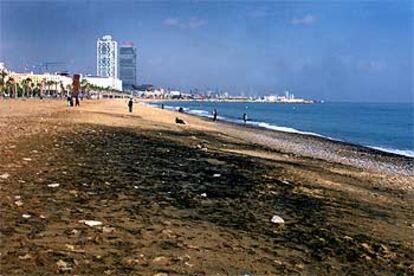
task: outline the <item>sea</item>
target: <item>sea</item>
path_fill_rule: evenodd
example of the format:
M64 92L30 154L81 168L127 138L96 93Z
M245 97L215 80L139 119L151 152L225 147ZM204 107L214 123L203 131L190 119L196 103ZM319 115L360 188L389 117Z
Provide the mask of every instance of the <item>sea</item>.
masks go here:
M187 113L199 116L212 118L212 111L217 108L219 120L243 124L242 116L245 112L248 118L247 125L280 131L320 136L332 139L373 148L406 156L414 157L414 103L336 103L330 102L310 104L288 104L257 102L222 102L200 101L179 101L175 102L167 101L150 103L159 107L164 103L164 108L177 110L180 106Z

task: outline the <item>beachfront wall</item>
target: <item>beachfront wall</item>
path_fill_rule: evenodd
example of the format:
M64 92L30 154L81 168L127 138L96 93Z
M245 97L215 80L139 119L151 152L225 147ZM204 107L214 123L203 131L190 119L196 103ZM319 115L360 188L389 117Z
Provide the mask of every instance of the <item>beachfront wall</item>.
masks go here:
M87 82L93 85L103 88L108 88L120 91L122 91L122 82L120 79L108 77L107 78L103 77L91 76L87 76L82 78L88 81Z

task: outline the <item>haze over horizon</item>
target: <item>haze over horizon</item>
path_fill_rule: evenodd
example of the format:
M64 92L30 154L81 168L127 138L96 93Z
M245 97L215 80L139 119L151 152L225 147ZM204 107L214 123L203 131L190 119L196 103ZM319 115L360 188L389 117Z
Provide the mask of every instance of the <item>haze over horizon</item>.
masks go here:
M337 101L392 102L413 102L413 3L409 1L328 2L187 2L80 1L0 1L0 60L14 71L32 70L33 66L43 62L58 61L67 63L69 71L90 74L96 74L96 38L109 33L120 43L133 40L138 49L137 79L139 83L151 83L158 86L182 89L214 89L228 90L231 94L260 95L282 92L287 89L301 97Z

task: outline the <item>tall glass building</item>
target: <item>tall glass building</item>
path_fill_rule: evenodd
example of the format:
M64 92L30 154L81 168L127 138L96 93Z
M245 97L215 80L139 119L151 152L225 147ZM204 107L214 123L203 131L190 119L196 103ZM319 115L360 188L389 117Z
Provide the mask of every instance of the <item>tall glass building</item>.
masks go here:
M97 76L103 77L107 77L118 78L118 61L117 42L114 40L112 40L112 36L108 35L104 35L102 38L98 38L97 43Z
M120 78L123 84L123 89L129 90L136 86L136 67L137 51L135 46L133 42L128 42L123 43L120 47L119 58L120 74Z

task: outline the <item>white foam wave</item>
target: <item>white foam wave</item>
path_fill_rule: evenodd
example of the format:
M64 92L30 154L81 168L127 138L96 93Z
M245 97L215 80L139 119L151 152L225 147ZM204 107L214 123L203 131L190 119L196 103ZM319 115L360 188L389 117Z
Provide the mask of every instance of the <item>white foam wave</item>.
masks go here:
M385 152L392 153L405 156L408 157L414 157L414 150L407 150L393 149L381 147L368 146L371 148Z
M178 111L180 107L176 106L174 106L164 105L164 109ZM183 108L183 109L186 113L188 110L188 108ZM160 107L158 104L157 107Z
M212 117L208 111L203 110L191 109L193 110L188 110L188 113L191 114L199 116L208 117Z
M326 138L330 138L316 133L310 132L301 131L293 128L286 127L274 125L268 123L262 122L251 122L252 125L256 125L263 128L279 131L284 132L300 134L311 135Z

